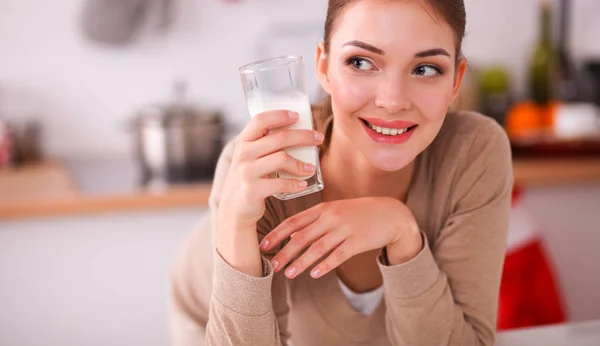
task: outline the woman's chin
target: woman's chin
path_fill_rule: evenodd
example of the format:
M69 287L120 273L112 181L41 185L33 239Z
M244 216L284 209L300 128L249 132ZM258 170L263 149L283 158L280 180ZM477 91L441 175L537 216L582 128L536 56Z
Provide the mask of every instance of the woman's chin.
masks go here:
M389 172L393 172L401 170L413 161L414 157L401 153L396 152L394 153L376 153L372 155L367 156L368 161L375 167L383 171Z

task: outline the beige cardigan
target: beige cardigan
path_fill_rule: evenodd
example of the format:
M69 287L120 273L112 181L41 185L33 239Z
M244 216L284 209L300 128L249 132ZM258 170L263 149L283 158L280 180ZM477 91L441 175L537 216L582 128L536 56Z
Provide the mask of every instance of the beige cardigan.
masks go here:
M413 213L427 240L421 252L413 259L401 265L387 266L378 261L384 284L384 299L371 315L365 316L351 308L337 283L335 270L319 279L312 279L307 272L292 280L287 279L281 272L274 274L268 260L277 250L267 253L263 259L264 277L251 277L233 269L214 251L216 210L220 207L218 198L231 161L233 144L227 145L220 159L209 204L211 213L187 239L172 269L171 286L172 310L171 321L173 346L208 345L242 345L261 346L284 345L304 346L367 345L453 345L457 346L490 345L494 344L498 293L503 263L511 197L512 174L509 142L503 130L493 120L474 113L448 114L440 132L431 145L417 157L414 176L406 203ZM260 239L284 219L319 202L321 194L312 195L286 202L271 198L267 199L267 212L259 224Z

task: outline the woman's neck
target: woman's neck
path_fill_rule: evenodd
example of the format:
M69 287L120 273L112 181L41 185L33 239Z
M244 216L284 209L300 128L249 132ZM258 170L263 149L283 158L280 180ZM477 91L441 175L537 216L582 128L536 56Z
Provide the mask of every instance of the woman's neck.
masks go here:
M365 197L390 197L405 201L407 196L414 168L414 161L400 171L390 172L383 171L375 167L365 159L363 155L357 150L353 143L342 134L333 134L329 147L320 162L325 185L323 194L325 201Z

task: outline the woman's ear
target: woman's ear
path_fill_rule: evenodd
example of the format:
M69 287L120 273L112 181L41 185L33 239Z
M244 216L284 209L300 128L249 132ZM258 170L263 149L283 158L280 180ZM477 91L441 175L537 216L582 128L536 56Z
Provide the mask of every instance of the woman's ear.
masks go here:
M329 82L328 73L327 75L328 69L328 63L327 56L325 50L324 42L320 42L317 46L316 51L316 70L317 78L323 90L329 94L330 94Z
M460 90L461 85L466 72L467 65L467 61L463 56L459 61L456 69L453 90L453 102L458 97Z

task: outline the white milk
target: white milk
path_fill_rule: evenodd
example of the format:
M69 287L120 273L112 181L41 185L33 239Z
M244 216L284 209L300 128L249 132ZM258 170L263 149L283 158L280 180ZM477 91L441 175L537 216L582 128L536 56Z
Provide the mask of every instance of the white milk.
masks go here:
M288 129L303 129L312 130L313 126L312 115L309 101L305 95L297 97L275 98L256 100L248 100L248 106L251 117L254 117L256 114L271 110L290 110L298 113L299 115L297 122L285 128ZM300 147L287 148L283 150L296 159L317 166L317 151L315 146L306 146ZM308 179L310 176L301 177L281 172L278 175L283 178L302 179Z

